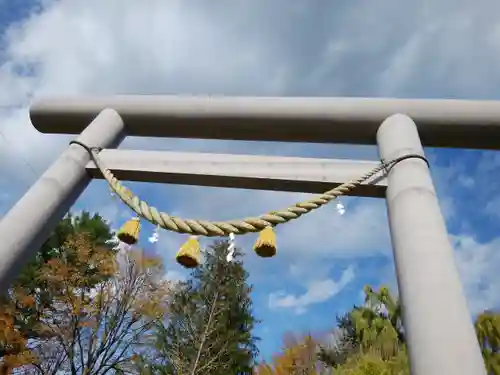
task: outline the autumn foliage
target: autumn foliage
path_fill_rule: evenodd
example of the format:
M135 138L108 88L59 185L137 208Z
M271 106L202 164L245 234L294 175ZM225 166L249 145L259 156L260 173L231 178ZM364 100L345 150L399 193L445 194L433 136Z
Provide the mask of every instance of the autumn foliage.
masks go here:
M36 295L25 295L22 288L13 288L0 308L0 341L4 355L2 359L3 372L8 373L14 368L27 374L56 374L62 372L76 374L105 374L111 369L117 372L134 367L134 359L148 338L148 332L156 320L163 318L166 311L169 285L163 278L164 272L159 258L145 255L141 250L129 250L111 251L105 247L95 245L85 233L70 235L57 255L44 263L37 273L37 282L44 287L44 293L50 295L51 304L40 304ZM29 308L37 318L36 339L29 340L15 327L15 318L24 308Z
M325 367L318 359L317 352L319 341L309 334L302 337L297 337L292 334L287 334L284 339L284 347L282 352L274 357L271 364L263 363L258 366L255 370L255 375L320 375Z
M35 359L28 347L28 339L24 336L15 323L15 319L17 312L17 308L27 307L31 306L34 302L33 298L17 291L11 290L7 298L4 298L2 309L0 311L0 337L1 349L3 354L0 366L0 374L10 374L12 369L27 364L32 363Z

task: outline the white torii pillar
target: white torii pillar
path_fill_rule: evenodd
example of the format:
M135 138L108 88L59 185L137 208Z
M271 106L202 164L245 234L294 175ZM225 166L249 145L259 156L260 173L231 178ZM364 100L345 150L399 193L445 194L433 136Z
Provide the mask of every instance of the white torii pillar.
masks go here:
M454 261L453 253L428 166L424 160L416 158L409 158L394 165L388 172L388 187L386 193L386 198L399 292L402 308L405 335L407 340L412 375L486 375L484 363L458 273ZM377 132L377 138L381 159L388 161L409 154L424 155L417 128L412 119L405 115L395 114L384 121Z
M87 186L91 179L85 168L90 159L88 152L79 145L70 145L66 151L61 155L0 221L0 292L4 293L8 286L18 275L23 265L29 261L47 238L60 220L68 211ZM76 140L93 147L117 147L125 137L124 124L120 116L115 110L107 109L101 111Z

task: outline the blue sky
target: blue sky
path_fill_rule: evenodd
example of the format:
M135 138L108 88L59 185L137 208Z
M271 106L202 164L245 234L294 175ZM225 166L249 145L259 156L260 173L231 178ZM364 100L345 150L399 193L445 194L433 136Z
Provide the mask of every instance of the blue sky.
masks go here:
M5 213L68 144L69 136L38 134L30 124L27 110L33 98L56 94L195 94L381 97L499 99L500 71L500 4L495 0L466 1L462 0L378 0L307 1L222 0L211 3L155 0L146 3L126 0L16 1L0 0L0 138L0 213ZM279 255L273 260L258 259L252 252L253 234L236 240L247 253L245 260L254 286L255 313L262 321L256 333L263 338L260 347L264 356L278 349L284 331L325 331L334 325L335 315L360 302L364 284L396 286L384 202L380 200L351 198L342 200L348 211L341 217L329 206L279 229ZM472 315L487 308L500 308L500 224L500 153L494 151L426 149ZM304 197L299 194L130 183L130 187L155 206L178 216L223 219L253 215L286 206ZM377 159L375 146L289 144L216 141L131 138L122 143L122 148L365 159ZM100 212L117 228L131 213L111 198L104 183L94 181L75 207ZM170 278L182 277L183 272L174 262L174 253L186 238L162 231L159 243L154 246L144 240L143 246L163 254ZM153 228L144 224L143 240Z

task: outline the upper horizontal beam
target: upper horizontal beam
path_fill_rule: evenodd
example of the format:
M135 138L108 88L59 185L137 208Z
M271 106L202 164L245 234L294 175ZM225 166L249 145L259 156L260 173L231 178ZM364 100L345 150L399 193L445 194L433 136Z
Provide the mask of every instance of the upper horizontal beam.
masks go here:
M377 166L378 162L287 157L213 154L209 153L190 153L155 151L117 150L104 150L99 154L103 164L113 172L117 178L124 180L222 187L313 193L322 193L352 179L358 178ZM386 180L381 172L368 183L358 186L348 195L381 198L385 196ZM103 179L102 175L93 162L89 162L86 168L92 177Z
M135 96L55 98L37 101L31 108L31 117L33 124L40 132L51 133L79 134L103 108L113 108L123 117L128 135L135 136L193 138L269 141L287 141L331 143L375 144L377 127L388 117L396 113L402 113L411 117L417 124L422 141L425 146L491 149L500 149L500 101L404 99L262 97L198 97L152 96Z

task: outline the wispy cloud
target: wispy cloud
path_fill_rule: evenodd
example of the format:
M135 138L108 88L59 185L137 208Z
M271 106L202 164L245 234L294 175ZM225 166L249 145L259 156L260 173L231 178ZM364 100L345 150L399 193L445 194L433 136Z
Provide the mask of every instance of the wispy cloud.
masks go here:
M353 267L349 267L343 271L339 280L335 281L331 279L318 280L311 282L307 285L307 291L301 295L288 294L284 291L274 292L269 295L269 307L272 309L293 309L297 315L305 313L310 305L324 302L330 299L342 291L344 287L354 280L355 276L355 272Z

